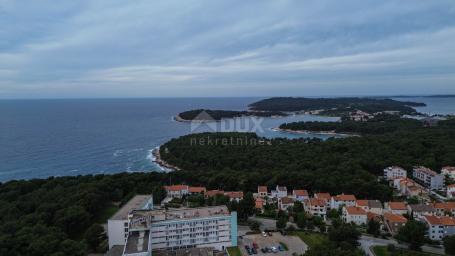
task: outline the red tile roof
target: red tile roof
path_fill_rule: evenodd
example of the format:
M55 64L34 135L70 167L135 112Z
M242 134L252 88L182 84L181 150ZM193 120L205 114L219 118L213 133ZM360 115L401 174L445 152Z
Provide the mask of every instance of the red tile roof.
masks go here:
M192 193L205 193L206 189L205 187L189 187L189 192Z
M407 221L407 220L404 216L396 214L385 212L384 215L384 220L395 223L406 223Z
M402 202L389 202L388 204L390 209L393 210L407 210L406 204Z
M455 188L455 184L450 184L452 185L448 185L447 188Z
M173 185L169 186L165 186L165 190L168 191L177 191L188 190L188 186L186 185Z
M349 215L365 215L367 214L366 211L359 207L352 206L348 206L344 208L346 209L346 210Z
M368 201L369 200L357 200L356 202L358 206L367 206L368 207L369 206Z
M356 199L354 195L342 194L341 195L337 195L335 198L336 201L356 201Z
M449 211L455 210L455 202L445 202L443 203L436 203L434 204L434 208L439 209L441 209Z
M297 196L308 196L308 194L307 190L293 190L293 194Z
M283 204L290 204L294 203L294 199L288 197L284 197L280 199L279 199L282 205Z
M316 193L315 196L315 198L329 200L331 199L331 195L328 193Z
M234 199L242 199L243 197L243 192L241 191L232 191L228 192L225 192L225 196L226 195L231 198Z
M424 217L430 225L438 225L451 226L455 226L455 219L451 217L444 216L440 217L435 216L425 215Z
M268 191L268 190L267 186L258 186L258 192L261 193L267 193Z
M326 200L322 199L314 198L310 198L308 201L310 205L314 206L318 206L323 207L326 205Z

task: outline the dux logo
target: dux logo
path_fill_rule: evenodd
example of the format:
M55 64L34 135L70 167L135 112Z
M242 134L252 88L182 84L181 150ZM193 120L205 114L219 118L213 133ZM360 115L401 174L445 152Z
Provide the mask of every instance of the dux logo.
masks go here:
M205 111L201 111L191 122L190 129L192 133L195 132L205 131L216 132L252 132L263 133L264 131L262 126L263 118L251 117L247 117L227 119L221 120L215 120L210 114Z

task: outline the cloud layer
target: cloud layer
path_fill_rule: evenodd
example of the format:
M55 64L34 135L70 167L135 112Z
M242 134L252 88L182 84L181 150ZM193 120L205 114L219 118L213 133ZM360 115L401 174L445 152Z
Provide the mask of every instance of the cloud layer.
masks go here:
M214 96L320 95L411 94L430 94L455 93L455 4L454 0L426 1L289 1L282 0L272 1L176 1L172 0L160 1L62 1L46 0L30 1L0 0L0 98L127 97Z

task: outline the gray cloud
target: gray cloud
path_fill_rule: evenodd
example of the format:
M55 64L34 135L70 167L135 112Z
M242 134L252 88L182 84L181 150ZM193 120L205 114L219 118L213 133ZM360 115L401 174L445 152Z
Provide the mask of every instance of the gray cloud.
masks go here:
M455 93L455 53L453 43L455 39L455 3L451 1L295 1L81 1L74 2L45 0L30 1L0 0L0 98L81 97L194 96L311 95L425 93Z

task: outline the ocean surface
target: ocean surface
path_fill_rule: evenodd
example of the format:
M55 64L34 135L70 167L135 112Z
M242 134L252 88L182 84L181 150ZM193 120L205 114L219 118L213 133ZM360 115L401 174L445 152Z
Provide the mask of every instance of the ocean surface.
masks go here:
M173 121L173 116L182 111L199 108L245 110L249 104L262 98L152 98L150 99L109 99L45 100L0 100L0 181L19 179L41 178L56 176L145 171L163 171L153 161L152 150L172 138L191 133L195 127L189 123ZM271 130L283 123L304 120L332 121L336 118L301 115L296 115L283 118L270 118L258 119L254 121L242 119L215 124L223 131L245 131L252 130L265 137L315 137L326 139L329 135L299 134L284 133ZM400 98L400 100L426 102L428 106L418 110L429 113L455 113L455 98ZM208 131L214 127L203 126L197 128L194 132Z

